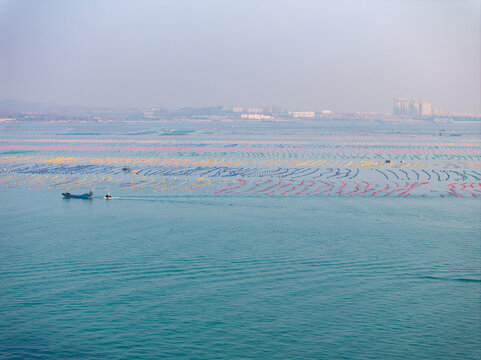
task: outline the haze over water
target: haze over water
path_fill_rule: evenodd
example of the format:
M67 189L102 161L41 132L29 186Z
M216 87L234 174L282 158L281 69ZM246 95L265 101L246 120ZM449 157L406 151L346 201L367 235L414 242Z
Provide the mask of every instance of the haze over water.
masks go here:
M481 37L480 2L476 0L438 0L416 1L380 0L295 1L275 0L218 0L136 1L57 1L1 0L0 5L0 45L5 55L0 58L0 99L14 99L70 105L128 107L159 106L169 108L189 106L275 106L295 110L318 110L391 112L392 97L402 96L426 101L447 112L481 113L481 69Z

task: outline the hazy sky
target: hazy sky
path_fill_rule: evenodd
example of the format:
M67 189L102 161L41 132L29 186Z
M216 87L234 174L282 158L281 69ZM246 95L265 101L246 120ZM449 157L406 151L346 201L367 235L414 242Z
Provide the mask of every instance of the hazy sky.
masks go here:
M0 0L0 98L77 105L112 106L159 106L168 107L221 105L260 106L276 105L288 109L320 109L391 112L393 96L403 96L432 102L433 106L456 112L481 112L481 0L396 0L310 1L252 0L90 1L46 1Z

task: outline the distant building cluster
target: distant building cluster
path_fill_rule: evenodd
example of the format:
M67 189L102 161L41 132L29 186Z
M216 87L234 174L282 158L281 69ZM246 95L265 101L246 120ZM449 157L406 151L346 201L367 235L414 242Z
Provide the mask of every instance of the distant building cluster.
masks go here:
M0 101L0 123L39 121L37 122L93 122L134 121L232 121L269 122L310 121L329 122L354 121L420 123L434 122L436 123L481 124L481 114L455 113L445 113L440 109L432 109L431 103L405 98L394 98L393 105L393 113L361 112L343 112L328 110L315 111L306 109L284 110L277 106L242 107L238 106L220 106L193 108L189 107L169 109L159 107L119 109L111 108L94 108L50 106L18 102L10 100Z
M241 118L244 119L264 120L269 120L274 118L270 115L268 115L253 113L249 113L247 114L241 114Z
M407 98L394 98L393 105L393 115L402 115L423 116L428 116L432 114L431 103L411 100Z
M289 111L288 114L295 118L314 118L315 116L315 112L313 111Z

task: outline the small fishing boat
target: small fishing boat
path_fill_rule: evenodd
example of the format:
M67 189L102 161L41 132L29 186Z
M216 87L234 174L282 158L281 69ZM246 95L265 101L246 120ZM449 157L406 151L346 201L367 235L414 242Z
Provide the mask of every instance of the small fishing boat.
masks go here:
M62 193L62 195L66 198L75 198L88 199L92 198L93 194L93 192L91 191L88 193L87 193L79 195L72 194L67 192L68 193Z

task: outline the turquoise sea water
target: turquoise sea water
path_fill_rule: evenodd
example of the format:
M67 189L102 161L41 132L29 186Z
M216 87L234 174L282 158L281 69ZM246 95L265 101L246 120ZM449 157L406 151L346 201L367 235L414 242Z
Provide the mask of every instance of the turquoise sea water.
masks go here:
M0 193L0 359L59 358L150 359L155 358L202 359L479 359L481 355L481 244L480 201L468 198L392 198L216 196L134 194L110 201L61 199L59 189L28 191L13 188Z

